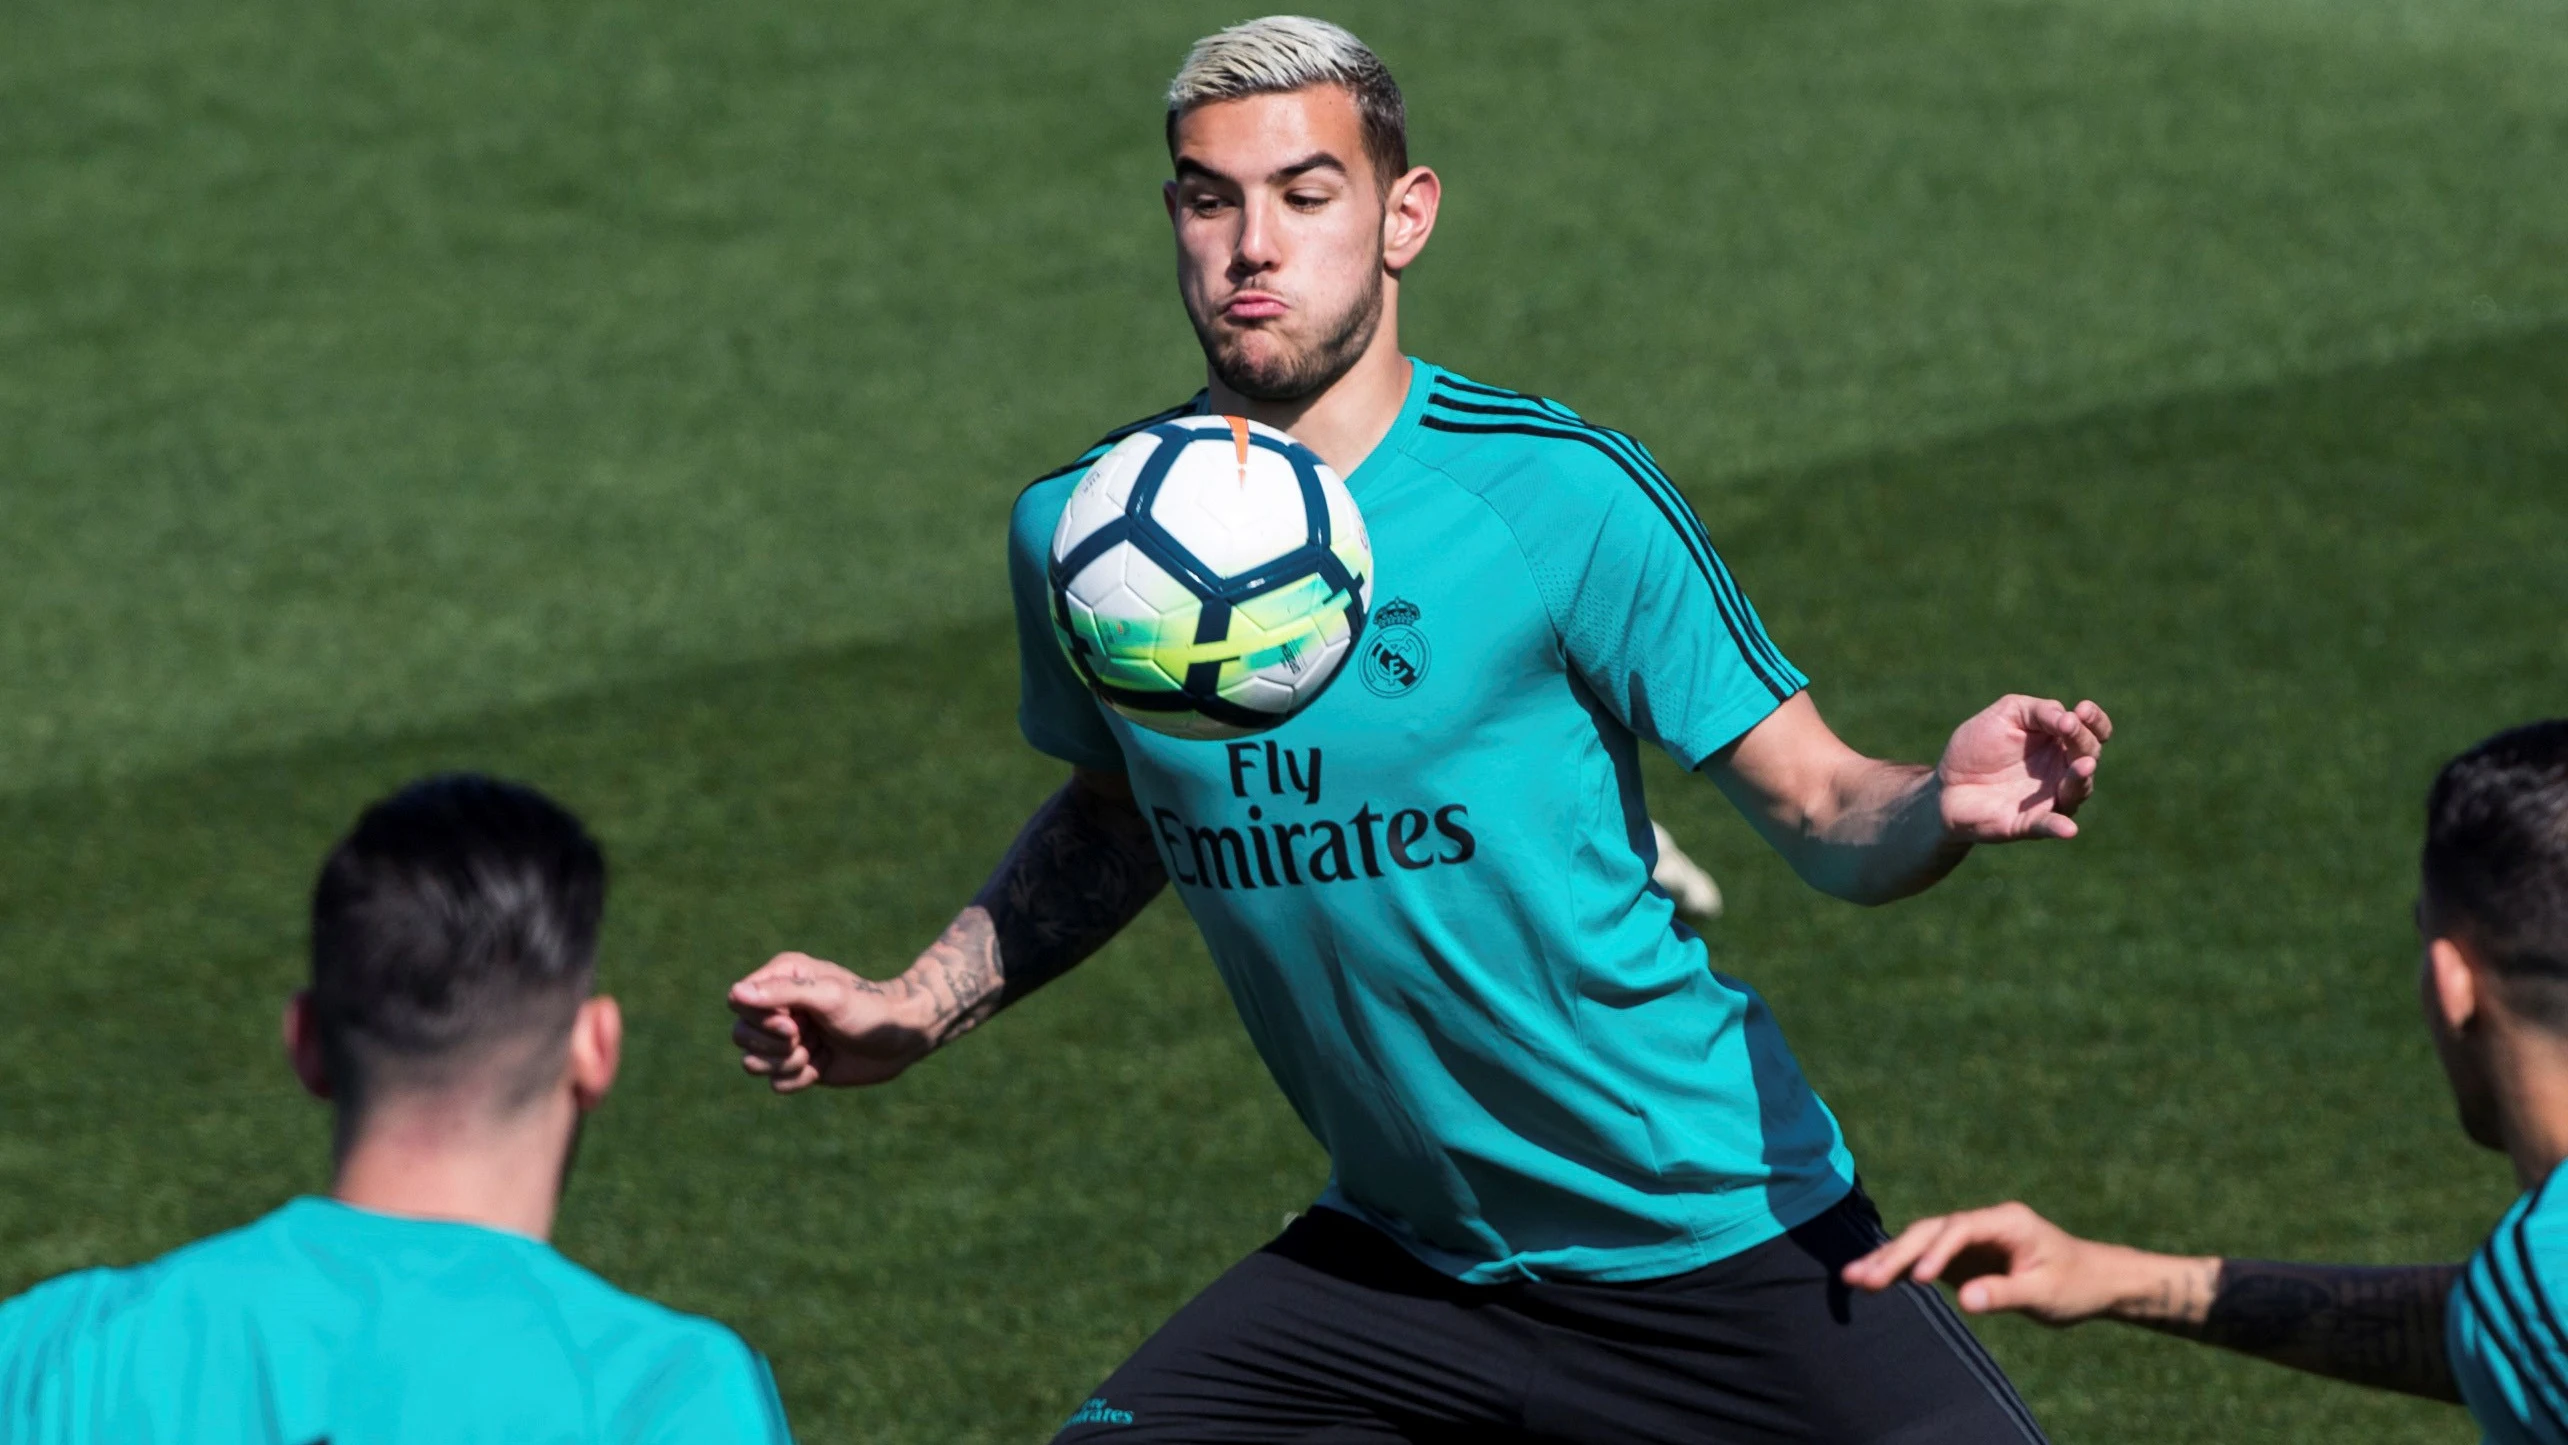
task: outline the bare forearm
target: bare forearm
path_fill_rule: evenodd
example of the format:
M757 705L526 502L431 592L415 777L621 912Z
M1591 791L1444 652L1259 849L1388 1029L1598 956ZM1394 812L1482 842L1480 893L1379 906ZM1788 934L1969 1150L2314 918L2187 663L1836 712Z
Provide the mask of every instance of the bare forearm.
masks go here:
M1949 838L1938 804L1938 789L1932 768L1866 759L1848 752L1821 785L1807 790L1808 801L1796 807L1776 807L1748 814L1768 840L1809 885L1834 896L1867 905L1891 902L1925 890L1960 865L1970 846Z
M1971 845L1951 838L1940 810L1940 786L1931 767L1872 761L1841 784L1841 807L1827 834L1829 846L1842 861L1844 887L1829 890L1848 900L1865 904L1886 903L1922 892L1953 871L1969 853Z
M2172 1257L2122 1249L2121 1269L2130 1279L2110 1317L2328 1377L2457 1403L2459 1399L2444 1344L2445 1303L2459 1266L2368 1267Z
M1856 752L1829 730L1806 691L1792 696L1704 766L1730 799L1806 882L1826 893L1862 904L1886 903L1925 890L1954 870L1976 843L2071 838L2079 831L2073 816L2089 796L2111 721L2092 701L2071 710L2056 701L2009 694L1963 722L1933 768L1878 761Z
M980 892L896 983L922 1011L922 1025L934 1045L956 1038L1076 965L1109 941L1165 886L1165 875L1146 828L1129 799L1114 796L1077 778L1036 811Z

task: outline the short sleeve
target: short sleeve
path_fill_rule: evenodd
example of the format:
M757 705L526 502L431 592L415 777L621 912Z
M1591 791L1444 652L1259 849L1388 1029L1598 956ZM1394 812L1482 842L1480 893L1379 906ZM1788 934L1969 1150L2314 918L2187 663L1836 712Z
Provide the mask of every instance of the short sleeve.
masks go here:
M2457 1390L2491 1445L2559 1445L2568 1440L2568 1359L2549 1324L2551 1302L2561 1294L2558 1261L2568 1241L2568 1222L2540 1209L2538 1193L2516 1203L2461 1272L2447 1301L2445 1331L2447 1358Z
M52 1279L0 1305L0 1440L41 1440L47 1438L44 1422L55 1417L67 1398L100 1389L94 1353L81 1350L84 1327L94 1326L98 1301L117 1278L112 1271L92 1269Z
M1527 547L1571 664L1605 706L1637 735L1657 743L1690 770L1743 735L1808 682L1775 646L1688 503L1639 445L1612 432L1558 443L1551 462L1567 475L1554 477L1537 526L1516 525L1520 545Z
M792 1445L792 1437L772 1373L764 1358L728 1329L707 1321L692 1321L690 1347L669 1351L652 1377L624 1402L615 1437L642 1445Z
M1086 769L1120 773L1126 769L1121 749L1096 700L1063 653L1053 631L1046 573L1052 533L1078 474L1074 473L1030 486L1018 499L1010 521L1009 570L1020 662L1019 727L1029 743L1039 751Z

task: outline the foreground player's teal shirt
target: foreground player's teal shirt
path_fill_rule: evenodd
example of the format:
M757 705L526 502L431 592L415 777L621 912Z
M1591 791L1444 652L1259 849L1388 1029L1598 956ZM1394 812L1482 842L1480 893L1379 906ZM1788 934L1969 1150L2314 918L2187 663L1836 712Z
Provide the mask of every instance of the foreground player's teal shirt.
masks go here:
M1269 733L1229 743L1178 740L1137 728L1092 700L1055 644L1047 618L1045 562L1055 523L1081 472L1115 437L1022 494L1013 513L1011 567L1022 659L1021 726L1034 746L1075 765L1128 773L1167 867L1271 1072L1334 1162L1324 1203L1366 1218L1441 1270L1478 1283L1523 1278L1643 1279L1685 1272L1765 1241L1827 1209L1850 1189L1853 1163L1758 995L1709 969L1705 948L1649 879L1656 853L1642 794L1637 743L1657 743L1690 769L1740 737L1807 682L1769 641L1687 505L1640 447L1563 409L1416 363L1399 420L1346 483L1364 515L1377 568L1369 624L1345 671L1310 709Z
M726 1328L622 1293L536 1240L465 1224L396 1218L307 1197L249 1225L129 1269L94 1269L60 1277L0 1306L0 1439L15 1445L574 1445L605 1442L783 1445L790 1438L765 1363Z
M2463 1398L2490 1445L2568 1445L2568 1205L2557 1202L2559 1171L2547 1183L2520 1199L2506 1214L2454 1284L2446 1315L2446 1349Z

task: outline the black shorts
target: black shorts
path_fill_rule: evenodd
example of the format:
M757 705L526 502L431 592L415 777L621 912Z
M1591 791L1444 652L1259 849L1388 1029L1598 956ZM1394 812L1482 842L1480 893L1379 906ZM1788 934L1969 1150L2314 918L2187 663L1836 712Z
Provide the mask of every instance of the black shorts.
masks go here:
M1861 1190L1790 1234L1686 1274L1645 1282L1461 1284L1418 1261L1384 1234L1344 1213L1315 1208L1184 1306L1074 1413L1056 1440L1091 1445L1293 1442L1297 1445L1391 1445L1395 1442L1736 1442L1875 1442L1886 1445L2041 1445L2045 1438L2011 1385L1933 1288L1906 1283L1877 1296L1847 1288L1836 1271L1885 1238L1876 1212Z

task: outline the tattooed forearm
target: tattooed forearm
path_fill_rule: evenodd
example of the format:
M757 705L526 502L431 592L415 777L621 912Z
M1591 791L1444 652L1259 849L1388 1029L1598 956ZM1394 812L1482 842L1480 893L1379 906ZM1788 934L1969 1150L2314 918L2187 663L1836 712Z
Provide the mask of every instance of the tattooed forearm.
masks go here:
M960 1035L1079 963L1119 932L1165 886L1166 877L1146 827L1129 797L1110 791L1112 786L1078 775L1033 816L980 893L900 981L931 1004L938 1044Z
M2460 1400L2444 1346L2445 1303L2460 1266L2357 1267L2222 1260L2206 1305L2156 1321L2133 1317L2135 1321L2320 1375L2453 1402Z
M1006 1002L1012 1002L1053 979L1104 945L1166 886L1166 876L1146 823L1128 793L1113 795L1083 776L1076 777L1035 816L975 902L986 909L995 929Z
M1004 980L999 968L995 933L988 912L977 903L966 908L894 985L925 1001L930 1013L929 1036L931 1044L940 1044L978 1025L1000 1009Z

